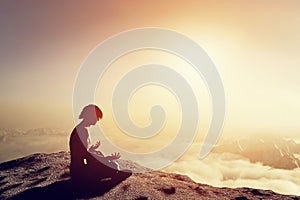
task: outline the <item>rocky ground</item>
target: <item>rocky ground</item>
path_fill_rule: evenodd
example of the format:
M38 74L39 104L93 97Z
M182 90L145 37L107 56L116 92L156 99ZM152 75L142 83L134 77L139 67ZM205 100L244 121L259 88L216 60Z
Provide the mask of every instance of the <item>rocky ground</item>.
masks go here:
M60 152L49 154L35 154L22 158L0 164L0 199L111 199L133 199L137 200L158 199L229 199L236 200L259 199L281 199L300 200L300 196L284 195L278 194L268 190L262 190L250 188L219 188L194 182L188 177L183 175L167 173L159 171L152 171L130 161L122 160L119 161L120 167L130 169L135 172L142 171L146 173L135 173L124 181L111 185L109 180L102 181L96 189L80 191L80 189L74 187L69 176L69 163L70 157L68 152Z

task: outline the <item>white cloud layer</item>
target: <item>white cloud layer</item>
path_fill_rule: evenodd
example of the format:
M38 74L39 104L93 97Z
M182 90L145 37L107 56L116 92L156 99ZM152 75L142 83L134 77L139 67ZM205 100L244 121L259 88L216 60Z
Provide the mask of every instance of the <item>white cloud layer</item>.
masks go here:
M185 174L191 177L194 181L220 187L247 187L265 189L273 190L273 191L285 194L291 194L300 195L300 168L292 169L294 170L277 169L262 165L261 163L252 163L246 158L234 154L226 153L212 153L204 159L202 160L197 159L197 148L193 147L192 149L172 165L164 170L168 172L176 172Z

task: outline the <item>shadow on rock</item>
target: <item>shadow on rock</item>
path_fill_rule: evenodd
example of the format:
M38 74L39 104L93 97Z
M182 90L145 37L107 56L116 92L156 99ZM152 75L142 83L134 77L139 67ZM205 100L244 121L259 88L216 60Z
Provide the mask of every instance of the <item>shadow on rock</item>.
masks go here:
M102 180L97 183L90 184L86 183L76 183L70 179L69 180L59 181L44 187L37 187L29 189L20 193L13 197L9 198L9 200L13 200L36 199L42 199L47 200L60 199L69 200L67 199L90 198L100 196L107 192L116 186L130 176L131 174L126 175L128 176L121 177L117 180L108 179Z

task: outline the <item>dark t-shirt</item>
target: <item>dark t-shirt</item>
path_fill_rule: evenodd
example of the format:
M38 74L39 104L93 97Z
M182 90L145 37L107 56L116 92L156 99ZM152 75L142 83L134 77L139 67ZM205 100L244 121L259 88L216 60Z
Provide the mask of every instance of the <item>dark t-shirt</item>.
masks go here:
M85 167L84 159L87 159L88 155L89 154L87 150L88 144L88 132L85 128L81 128L75 127L72 132L70 138L69 144L70 148L71 159L70 172L71 176L73 176L76 174L80 173L80 170L82 173L83 167Z
M89 135L87 129L78 127L75 127L71 134L70 139L70 144L69 142L70 147L71 159L70 170L70 174L73 179L79 181L91 180L108 177L112 177L118 169L118 165L114 161L110 161L104 157L104 155L100 151L88 152L88 141Z

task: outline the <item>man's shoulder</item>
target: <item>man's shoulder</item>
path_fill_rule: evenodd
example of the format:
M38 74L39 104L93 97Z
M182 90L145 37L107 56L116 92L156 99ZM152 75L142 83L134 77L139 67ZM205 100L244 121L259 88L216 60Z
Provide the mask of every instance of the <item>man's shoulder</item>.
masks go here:
M87 129L82 127L76 126L73 130L71 134L71 136L74 135L79 135L77 134L84 135L88 135L88 133Z

